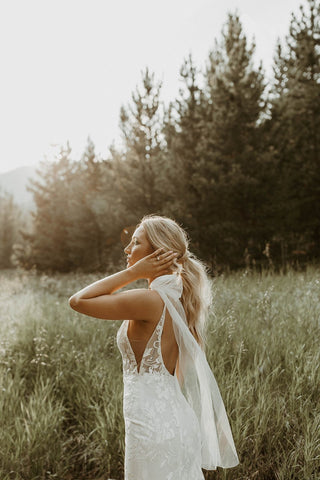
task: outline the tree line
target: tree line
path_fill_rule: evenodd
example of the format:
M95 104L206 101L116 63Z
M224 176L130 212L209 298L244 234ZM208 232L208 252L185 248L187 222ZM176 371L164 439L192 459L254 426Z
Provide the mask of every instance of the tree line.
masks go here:
M176 98L166 106L161 100L162 85L147 67L142 73L141 83L132 94L130 104L121 106L119 123L123 140L122 148L112 145L107 160L95 155L95 147L90 138L82 158L76 161L71 159L70 145L62 147L55 162L42 162L37 178L29 182L36 208L33 214L32 228L20 230L19 239L12 245L12 261L27 268L54 271L72 271L78 269L89 271L111 269L121 261L123 248L119 236L129 238L131 228L146 214L153 213L171 216L185 227L191 239L191 249L214 270L243 268L283 267L288 264L299 265L320 259L320 168L319 147L320 123L320 0L306 0L297 14L292 14L289 32L283 41L278 41L274 56L273 77L267 81L263 65L254 66L255 43L247 40L237 13L230 13L218 39L210 52L204 69L198 68L190 54L184 61L180 70L181 88Z

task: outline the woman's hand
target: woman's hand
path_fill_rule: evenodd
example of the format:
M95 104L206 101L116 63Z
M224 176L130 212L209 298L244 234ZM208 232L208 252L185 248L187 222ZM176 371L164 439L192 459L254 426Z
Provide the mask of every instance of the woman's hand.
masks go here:
M132 271L135 278L138 279L144 278L145 279L150 278L154 278L163 275L173 273L170 269L175 259L177 258L178 254L170 251L163 253L163 249L161 247L151 254L139 260L133 265L128 269Z

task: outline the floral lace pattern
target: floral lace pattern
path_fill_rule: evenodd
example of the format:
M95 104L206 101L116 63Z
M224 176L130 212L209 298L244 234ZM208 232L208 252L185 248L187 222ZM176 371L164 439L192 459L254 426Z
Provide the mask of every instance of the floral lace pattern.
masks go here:
M198 420L194 412L181 392L177 377L169 373L164 364L161 351L161 339L165 317L165 307L160 319L145 348L139 367L127 335L129 320L124 321L117 333L117 343L123 359L124 397L123 405L126 435L125 440L126 449L125 454L125 480L204 480L201 468L201 438Z
M165 307L160 319L145 348L140 364L140 369L128 338L128 330L129 322L128 320L124 321L118 332L117 337L118 347L121 352L123 360L123 372L124 376L135 373L139 374L146 373L156 373L164 374L169 373L164 365L161 350L161 338L165 316Z

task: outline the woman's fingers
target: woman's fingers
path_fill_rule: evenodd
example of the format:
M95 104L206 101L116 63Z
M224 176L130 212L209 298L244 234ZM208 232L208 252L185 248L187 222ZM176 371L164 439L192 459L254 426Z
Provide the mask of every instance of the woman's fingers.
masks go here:
M150 258L156 257L163 253L163 248L159 248L149 255L149 259Z
M159 261L158 259L159 266L163 267L167 264L169 264L173 262L176 257L177 259L178 254L173 252L166 252L166 253L159 256Z
M156 266L161 268L159 270L163 270L169 267L173 263L174 259L178 257L178 254L172 251L163 252L163 248L159 248L151 254L148 257L154 261L156 261Z

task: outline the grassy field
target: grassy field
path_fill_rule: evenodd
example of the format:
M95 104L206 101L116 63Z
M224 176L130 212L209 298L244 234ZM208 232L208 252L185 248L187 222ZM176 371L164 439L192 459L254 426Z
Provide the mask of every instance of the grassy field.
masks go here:
M0 351L0 480L92 480L123 479L124 429L122 414L122 390L121 359L114 339L121 322L96 320L76 313L69 308L67 300L71 294L99 277L95 275L58 275L51 277L16 271L1 271L0 276L0 298L1 302L0 329L1 338ZM214 311L209 320L207 355L221 390L230 420L240 460L240 466L229 470L206 473L206 479L320 480L320 372L319 326L320 318L320 271L310 267L306 272L290 272L285 275L265 273L261 275L244 272L214 279Z

